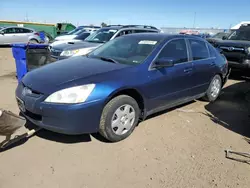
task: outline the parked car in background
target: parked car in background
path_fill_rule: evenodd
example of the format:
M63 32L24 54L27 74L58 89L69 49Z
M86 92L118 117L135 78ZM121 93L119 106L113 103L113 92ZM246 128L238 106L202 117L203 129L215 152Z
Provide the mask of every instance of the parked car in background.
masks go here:
M220 49L222 52L226 57L229 63L229 66L234 70L245 70L249 71L250 69L250 25L244 25L246 26L242 26L237 30L232 33L224 40L220 40L215 42L214 46Z
M71 31L65 34L61 35L57 37L56 37L54 41L70 40L73 39L79 35L85 32L94 32L98 30L99 29L101 28L97 26L80 26Z
M50 64L32 71L27 74L19 84L16 90L16 95L21 112L27 119L40 127L56 132L67 134L78 134L99 132L107 139L113 142L123 140L131 134L140 120L144 120L148 116L154 113L203 97L208 101L215 101L219 95L222 88L227 80L228 74L228 67L226 59L206 41L201 38L185 35L171 35L155 33L142 33L138 34L126 35L112 40L85 56L71 58Z
M57 45L62 44L75 44L75 43L84 41L91 33L89 32L83 32L81 33L74 38L72 39L65 40L61 40L55 41L50 44L50 48L52 48Z
M111 25L113 26L104 27L95 32L85 39L85 41L72 44L71 43L67 43L56 45L54 45L51 49L51 53L52 61L57 60L68 58L72 56L76 56L85 55L100 46L109 41L121 36L134 33L141 33L150 32L157 33L161 31L152 26L132 25L127 25L123 26L119 25L117 26Z
M218 41L223 40L221 39L226 39L229 35L231 33L227 32L229 33L224 32L221 32L217 33L214 35L208 38L207 37L207 41L213 45Z
M19 27L3 27L1 28L0 29L0 44L4 44L21 43L29 43L27 42L35 43L39 43L43 42L40 37L40 34L34 30L29 28ZM48 39L46 37L45 43L49 42L48 41Z

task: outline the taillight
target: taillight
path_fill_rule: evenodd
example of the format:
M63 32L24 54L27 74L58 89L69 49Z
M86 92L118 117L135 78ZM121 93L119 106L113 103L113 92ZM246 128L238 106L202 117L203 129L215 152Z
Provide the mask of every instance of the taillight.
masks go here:
M39 36L41 35L37 32L35 33L33 34Z

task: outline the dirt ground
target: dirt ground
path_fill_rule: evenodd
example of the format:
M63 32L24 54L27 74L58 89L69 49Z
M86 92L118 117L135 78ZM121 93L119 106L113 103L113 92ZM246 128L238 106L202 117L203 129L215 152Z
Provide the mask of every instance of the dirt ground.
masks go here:
M200 101L196 101L180 107L156 115L139 124L134 133L127 139L118 143L107 143L98 136L98 134L77 136L67 136L54 133L45 130L28 140L19 143L14 147L0 153L0 188L43 188L67 188L71 187L82 188L136 188L159 187L167 188L183 187L190 188L215 187L246 188L250 186L250 165L225 158L224 149L230 149L238 151L250 152L250 146L243 137L250 137L250 130L249 105L250 98L248 94L250 83L244 80L229 80L219 100L212 104ZM18 113L14 92L17 84L15 77L15 66L10 49L0 49L0 107ZM24 132L26 128L22 128L17 134ZM5 138L0 137L0 141Z

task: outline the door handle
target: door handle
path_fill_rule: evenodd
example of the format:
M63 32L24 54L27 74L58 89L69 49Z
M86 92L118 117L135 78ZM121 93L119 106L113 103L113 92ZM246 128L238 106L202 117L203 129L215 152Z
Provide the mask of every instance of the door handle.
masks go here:
M188 69L184 69L184 73L187 73L192 72L193 69L191 68L186 68Z

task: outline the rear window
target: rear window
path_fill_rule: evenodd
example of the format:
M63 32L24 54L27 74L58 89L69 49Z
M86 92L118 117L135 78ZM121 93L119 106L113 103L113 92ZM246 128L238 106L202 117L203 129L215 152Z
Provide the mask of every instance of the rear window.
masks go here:
M193 60L198 60L205 59L209 58L209 51L208 51L206 43L202 41L193 39L189 39L190 47L191 47Z
M212 45L208 44L208 46L210 57L216 57L216 53L215 50L216 50Z

